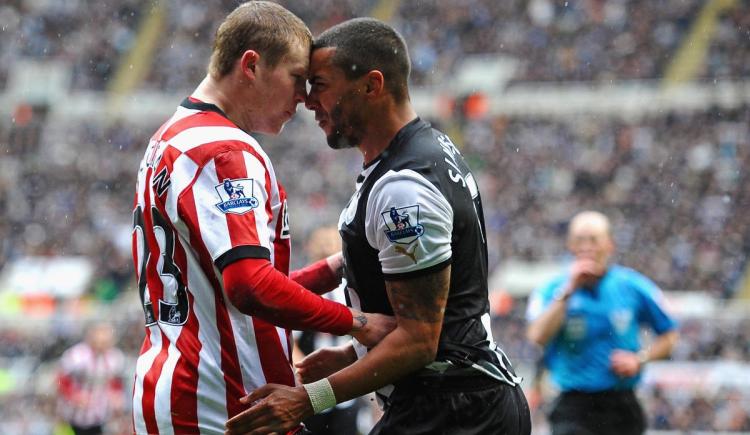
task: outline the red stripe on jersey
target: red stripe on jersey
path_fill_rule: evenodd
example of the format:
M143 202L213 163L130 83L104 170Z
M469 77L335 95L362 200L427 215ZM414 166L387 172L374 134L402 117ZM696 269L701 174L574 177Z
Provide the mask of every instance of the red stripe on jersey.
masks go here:
M256 224L256 216L254 212L249 212L240 215L232 213L225 213L229 235L232 247L247 245L261 245ZM249 174L245 164L244 155L243 151L231 151L219 154L214 158L217 178L220 184L226 179L252 178L253 174ZM271 214L268 218L272 218Z
M198 433L197 394L199 355L202 345L198 339L198 332L200 327L197 315L188 315L188 321L183 325L175 346L180 352L180 357L175 366L172 378L172 390L170 394L172 425L176 433ZM173 259L174 263L180 271L182 281L187 290L189 313L194 313L194 297L189 289L189 284L187 279L188 267L186 254L176 230L170 224L170 228L165 228L165 231L172 231L174 236L174 250ZM164 217L168 216L164 204L157 197L156 206ZM172 160L166 160L169 171L171 172Z
M207 273L206 276L210 281L214 294L216 313L216 321L220 338L221 358L221 367L224 377L226 389L227 412L230 417L235 415L245 409L238 400L245 395L241 372L239 365L239 358L230 320L225 301L217 276L213 273ZM202 271L214 271L214 265L211 257L200 235L200 229L194 197L192 190L194 186L189 186L184 192L179 203L180 214L186 221L190 221L188 227L194 229L190 234L190 244L197 253Z
M153 233L153 219L151 211L151 198L149 186L153 173L153 169L148 167L145 179L147 185L143 186L144 192L144 208L143 212L144 224L144 242L148 244L150 254L147 260L148 264L146 270L150 300L158 310L158 300L163 298L163 284L160 278L157 264L161 253L158 243ZM158 333L162 335L162 348L143 379L143 394L142 401L143 415L148 433L158 433L158 427L156 421L154 404L155 400L155 388L168 355L167 352L169 341L159 328Z
M188 116L175 122L163 133L159 139L164 141L168 141L178 134L187 129L195 127L209 127L213 126L236 127L231 121L217 113L208 111L209 112L199 112Z
M156 332L162 335L162 347L149 370L143 380L143 391L142 402L143 416L148 434L154 434L159 433L155 413L155 391L157 382L159 379L165 362L168 356L168 350L169 342L160 329Z
M165 130L171 125L170 123L172 119L170 119L160 126L158 130L154 133L150 139L151 141L155 141L160 139Z
M202 166L211 160L227 152L237 152L244 151L252 153L255 155L254 150L249 143L239 140L217 140L219 141L210 142L191 148L184 153L198 165ZM267 172L264 161L258 155L258 160Z
M288 356L284 354L280 339L275 326L257 317L253 317L253 324L258 345L259 356L266 382L294 386L295 382L294 376Z

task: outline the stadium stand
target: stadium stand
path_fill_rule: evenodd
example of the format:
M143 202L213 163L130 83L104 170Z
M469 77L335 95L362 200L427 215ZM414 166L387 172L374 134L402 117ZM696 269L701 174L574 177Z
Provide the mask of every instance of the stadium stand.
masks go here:
M750 432L750 390L721 377L714 386L690 384L684 378L718 368L740 380L750 371L750 328L746 311L731 311L742 293L750 244L750 226L745 216L750 200L750 127L747 1L703 2L692 0L561 2L550 1L424 0L417 9L409 1L342 0L282 2L309 23L313 33L351 17L379 13L403 32L410 46L417 92L443 103L430 112L433 121L456 137L478 178L486 210L491 268L497 269L511 260L525 264L564 263L564 223L581 208L598 208L613 218L619 262L642 271L665 289L697 295L706 309L680 313L682 339L667 369L654 365L641 392L654 433L709 431ZM169 112L203 76L211 35L207 34L236 2L232 1L164 1L162 14L154 18L153 2L142 0L106 2L10 0L0 8L0 210L0 433L53 433L58 422L52 396L54 364L64 349L84 335L80 319L109 317L120 333L118 346L135 361L142 338L142 319L133 289L130 250L132 183L147 138L156 127L147 110ZM313 229L336 222L341 206L348 200L361 160L355 150L345 157L327 152L323 136L303 112L276 138L265 138L263 143L290 195L292 233L298 247ZM581 91L579 85L609 84L625 95L633 89L623 79L657 91L703 16L702 24L713 30L703 52L684 55L701 61L694 75L674 78L675 82L695 80L707 85L705 93L731 83L732 97L698 98L689 90L690 106L655 98L660 107L636 101L628 111L613 109L599 114L572 104L597 91ZM83 258L93 272L74 298L19 293L24 284L8 280L8 271L21 260L40 258ZM472 111L466 95L447 95L443 91L473 53L515 60L507 89L475 99ZM493 331L530 380L537 350L523 339L525 300L516 296L495 312ZM60 98L24 97L13 84L24 61L64 71ZM108 116L109 95L115 91L159 98L131 117ZM536 88L572 98L556 102L554 115L527 90ZM524 114L502 107L504 96L516 95ZM147 47L148 56L130 61L134 47ZM111 433L127 432L127 421L114 421ZM307 262L301 249L292 257L295 266ZM145 34L149 25L161 29L158 39ZM668 382L664 370L687 374ZM131 70L141 70L131 81L118 82ZM544 433L543 417L537 413L538 433ZM708 15L705 4L718 8ZM499 294L513 289L492 288Z

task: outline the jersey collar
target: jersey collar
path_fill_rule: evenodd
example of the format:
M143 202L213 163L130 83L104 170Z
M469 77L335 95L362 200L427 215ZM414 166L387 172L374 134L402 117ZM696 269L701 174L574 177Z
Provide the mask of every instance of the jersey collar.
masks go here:
M390 152L394 151L404 142L413 136L414 133L425 126L430 126L427 122L422 121L420 117L416 117L400 129L389 144L388 147L369 163L363 165L363 169L366 169L370 167L380 160L387 158Z
M191 96L186 98L181 102L180 106L192 110L207 111L214 112L219 114L223 117L229 119L225 113L217 106L211 103L207 103L200 100Z

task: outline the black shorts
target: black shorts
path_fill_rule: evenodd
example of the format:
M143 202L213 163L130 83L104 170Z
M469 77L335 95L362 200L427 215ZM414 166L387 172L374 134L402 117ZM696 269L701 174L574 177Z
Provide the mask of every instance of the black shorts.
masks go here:
M87 426L82 426L71 424L71 429L75 435L99 435L103 434L103 424L98 424Z
M529 407L520 386L511 386L480 374L480 376L454 378L444 382L421 381L407 385L397 385L390 397L384 414L369 435L529 435L531 427Z
M553 435L596 435L600 434L615 435L639 435L644 433L646 425L643 411L633 391L625 390L626 391L584 392L564 392L555 401L550 412L549 419Z

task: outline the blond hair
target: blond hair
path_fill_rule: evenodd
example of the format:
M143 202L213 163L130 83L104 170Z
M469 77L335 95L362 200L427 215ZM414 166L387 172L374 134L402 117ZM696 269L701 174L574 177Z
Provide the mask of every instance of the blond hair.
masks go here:
M309 47L312 42L311 32L301 19L280 5L267 1L251 1L242 4L228 15L216 31L212 54L208 68L209 74L215 79L219 79L229 74L236 62L246 50L254 50L260 53L268 66L274 67L288 54L293 44L303 44Z

